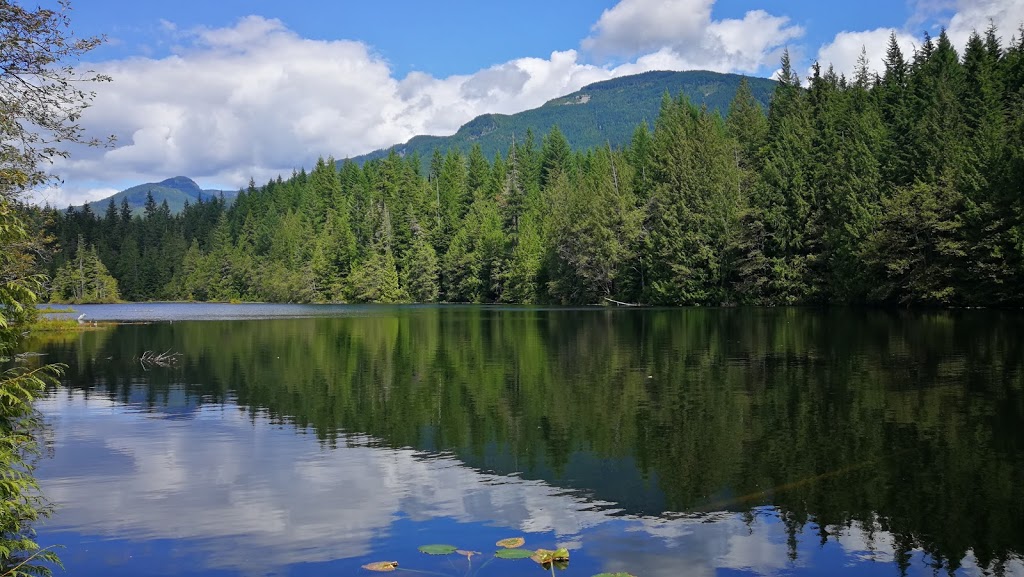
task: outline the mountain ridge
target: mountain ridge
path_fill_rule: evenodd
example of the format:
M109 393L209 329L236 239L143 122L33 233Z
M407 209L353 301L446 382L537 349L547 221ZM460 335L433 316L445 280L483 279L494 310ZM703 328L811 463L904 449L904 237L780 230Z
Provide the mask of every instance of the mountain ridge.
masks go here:
M490 113L479 115L461 126L454 134L448 136L416 135L408 141L349 158L358 164L385 157L394 151L400 155L419 153L424 163L428 163L435 149L444 152L453 148L465 153L477 142L487 158L506 152L513 138L523 138L529 128L537 141L556 124L574 149L583 150L607 144L617 148L626 145L640 122L652 124L657 117L663 95L667 93L673 97L684 94L696 105L725 113L742 79L747 79L755 98L766 108L777 83L771 79L703 71L651 71L592 83L572 93L549 100L539 107L513 114Z
M87 203L91 211L98 213L104 212L112 199L119 210L122 199L127 199L133 213L142 213L148 194L152 194L154 201L159 205L166 200L173 215L183 210L186 201L191 204L201 201L206 202L223 196L226 202L231 203L239 192L213 189L203 189L191 178L184 176L174 176L159 182L144 183L136 185L99 200Z

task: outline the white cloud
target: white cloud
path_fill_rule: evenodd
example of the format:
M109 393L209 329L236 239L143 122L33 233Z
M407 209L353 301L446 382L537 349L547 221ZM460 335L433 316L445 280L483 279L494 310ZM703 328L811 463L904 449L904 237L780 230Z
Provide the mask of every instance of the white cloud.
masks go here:
M58 205L98 199L99 188L124 187L177 175L191 176L205 188L242 188L252 176L259 182L313 163L319 155L353 156L405 141L418 134L451 134L471 118L486 113L514 113L531 108L594 82L655 69L702 69L751 72L777 57L779 46L803 33L784 18L753 10L740 20L710 20L711 0L660 2L624 0L594 25L598 35L583 42L596 53L623 46L646 53L615 65L594 65L574 49L552 52L549 58L520 58L469 74L439 78L418 71L398 79L389 63L365 43L349 40L324 41L302 38L279 21L251 15L229 27L182 30L171 22L160 22L167 43L176 46L173 55L161 58L140 57L96 63L90 67L113 77L113 82L99 86L96 100L82 120L91 135L116 134L115 148L74 150L70 161L59 161L54 168L66 183L61 193L36 194L36 199ZM655 7L659 26L645 33L642 28L653 23L645 9Z
M35 191L29 199L41 205L45 204L55 208L61 209L71 205L76 205L109 197L117 193L119 189L107 186L93 186L88 183L83 183L78 186L51 186Z
M866 48L871 67L875 70L881 72L890 34L895 33L901 49L908 60L912 59L914 51L921 44L922 38L915 32L921 27L931 31L934 37L940 29L945 29L953 45L961 54L971 33L975 31L982 34L994 23L1005 45L1009 38L1019 33L1019 27L1024 24L1024 3L1020 0L915 0L912 5L913 13L903 29L886 28L864 31L844 31L837 34L831 42L822 46L818 52L818 61L825 67L832 63L837 72L851 74L854 70L862 48Z
M803 35L803 29L790 23L788 17L771 15L762 10L749 11L742 19L712 20L712 10L715 0L624 0L605 11L592 29L593 35L583 41L583 47L599 56L611 56L632 57L643 54L671 54L675 59L688 65L718 71L756 72L767 63L776 61L780 51L787 43Z
M983 34L993 22L1004 37L1004 42L1019 32L1018 27L1024 24L1024 3L1020 0L956 0L955 5L956 12L950 19L947 26L947 32L951 40L959 50L964 46L973 30Z
M867 57L870 70L880 73L884 72L884 63L891 35L896 34L897 42L905 57L909 59L919 42L910 34L890 28L879 28L874 30L857 32L843 31L836 35L833 41L821 47L817 57L823 68L832 65L836 72L852 77L863 49Z
M605 54L633 56L675 44L702 39L706 27L711 21L711 9L715 0L623 0L612 8L605 10L592 29L595 34L582 43L586 49Z

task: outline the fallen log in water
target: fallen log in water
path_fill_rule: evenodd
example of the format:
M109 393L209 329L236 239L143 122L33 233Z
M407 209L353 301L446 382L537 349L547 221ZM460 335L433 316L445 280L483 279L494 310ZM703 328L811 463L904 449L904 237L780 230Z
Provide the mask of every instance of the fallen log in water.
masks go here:
M630 303L618 301L604 296L604 300L610 302L619 306L634 307L639 307L643 305L636 303Z

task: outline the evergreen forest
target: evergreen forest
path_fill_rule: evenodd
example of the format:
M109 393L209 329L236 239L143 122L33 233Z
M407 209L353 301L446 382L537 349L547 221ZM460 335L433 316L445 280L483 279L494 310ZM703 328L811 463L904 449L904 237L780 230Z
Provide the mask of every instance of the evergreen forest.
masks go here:
M131 300L322 302L444 302L594 304L615 301L656 305L775 305L840 303L939 306L1022 306L1024 295L1024 32L1004 43L995 27L973 35L959 51L945 33L924 39L912 54L904 54L892 37L882 72L872 72L864 56L851 78L816 64L807 80L800 78L785 55L769 107L762 107L745 81L724 115L693 105L683 96L664 95L653 130L640 123L627 147L603 146L575 152L556 125L546 135L518 134L505 153L488 159L481 150L436 152L428 159L394 153L362 164L321 158L312 169L243 189L230 207L221 199L191 203L178 214L150 199L141 216L112 201L101 215L90 209L31 208L28 217L47 231L57 249L47 265L54 280L50 299L71 300L101 294Z

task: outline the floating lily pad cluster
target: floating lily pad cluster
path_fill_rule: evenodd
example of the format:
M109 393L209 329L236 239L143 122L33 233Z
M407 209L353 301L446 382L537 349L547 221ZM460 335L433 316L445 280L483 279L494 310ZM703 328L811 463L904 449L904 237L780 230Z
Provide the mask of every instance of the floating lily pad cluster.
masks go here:
M565 547L552 550L540 549L531 550L522 548L526 541L523 537L512 537L497 541L495 545L499 548L487 562L480 566L480 570L493 559L513 560L530 559L546 570L567 569L569 560L569 552ZM418 547L419 551L427 555L442 556L456 554L465 557L471 566L473 557L482 553L476 551L468 550L445 544L431 544ZM391 572L399 569L397 561L381 561L363 565L363 569L378 572ZM627 573L602 573L593 577L635 577Z

